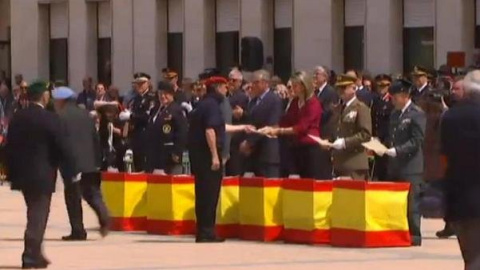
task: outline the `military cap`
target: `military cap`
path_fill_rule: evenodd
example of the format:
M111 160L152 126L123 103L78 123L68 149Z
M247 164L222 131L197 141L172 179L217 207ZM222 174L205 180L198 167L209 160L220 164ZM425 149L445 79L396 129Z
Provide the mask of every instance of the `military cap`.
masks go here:
M429 76L430 73L428 69L424 67L420 66L414 66L413 70L411 74L414 76Z
M376 84L380 86L384 86L391 85L392 81L392 77L386 74L380 74L375 77Z
M44 92L48 91L48 83L44 81L35 81L28 87L27 94L30 95L34 95L41 94Z
M166 92L166 93L174 95L175 91L173 85L171 83L163 81L160 81L158 84L158 91L162 92Z
M214 84L227 84L228 82L224 77L218 76L214 76L209 78L205 81L205 85L208 87Z
M169 70L169 71L165 73L164 78L166 79L170 79L168 80L178 77L178 73L172 70Z
M389 92L393 95L395 94L404 93L410 93L410 90L412 86L412 84L410 81L403 79L397 79L399 80L395 80L392 85Z
M336 82L335 87L342 87L354 84L358 80L356 79L358 78L354 77L344 74L340 74L342 75L337 76L337 78Z
M151 78L152 77L148 74L143 72L139 72L134 74L134 81L132 81L136 83L141 82L146 82L150 80Z

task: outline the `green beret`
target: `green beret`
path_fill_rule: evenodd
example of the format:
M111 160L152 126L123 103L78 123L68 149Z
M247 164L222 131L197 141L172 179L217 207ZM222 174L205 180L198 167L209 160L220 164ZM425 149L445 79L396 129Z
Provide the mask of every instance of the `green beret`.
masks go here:
M48 85L46 82L42 81L35 81L28 87L27 94L30 95L34 95L41 94L46 91L48 91Z

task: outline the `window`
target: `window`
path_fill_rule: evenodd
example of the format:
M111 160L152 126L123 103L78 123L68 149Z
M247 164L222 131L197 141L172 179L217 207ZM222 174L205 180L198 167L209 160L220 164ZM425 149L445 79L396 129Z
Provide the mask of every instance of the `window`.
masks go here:
M103 83L107 85L111 85L112 77L112 46L111 42L112 30L112 22L111 18L112 13L110 0L105 2L99 2L97 6L97 22L98 26L97 53L97 73L98 81Z
M235 66L238 66L239 62L239 40L240 18L240 4L239 0L216 0L216 66L222 74L227 75L230 69Z
M274 73L281 78L285 82L288 80L292 73L292 39L293 5L292 0L274 0L274 23L275 27L274 32Z
M58 3L50 4L49 13L50 11L50 44L49 48L50 64L50 81L62 81L68 84L68 2L60 2Z
M403 43L404 72L410 72L416 64L429 68L434 67L434 23L435 19L434 8L434 0L404 0L404 22Z
M347 70L351 69L360 70L364 69L364 33L365 13L366 5L365 0L345 0L345 17L344 40L344 68Z
M174 0L170 0L167 2L168 22L167 47L167 63L168 67L174 70L179 73L179 78L181 78L183 74L183 27L184 29L183 20L184 17L183 12L183 1Z
M478 49L480 48L480 0L475 0L475 39L475 48Z

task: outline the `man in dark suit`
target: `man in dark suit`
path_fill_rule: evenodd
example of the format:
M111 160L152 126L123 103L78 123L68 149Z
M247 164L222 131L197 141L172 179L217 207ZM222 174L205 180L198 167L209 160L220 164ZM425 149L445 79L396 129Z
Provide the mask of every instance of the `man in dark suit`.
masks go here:
M270 74L264 70L260 70L253 73L252 93L253 98L247 110L247 122L259 129L268 126L278 126L281 117L283 112L281 99L275 93L269 89ZM249 156L248 161L248 167L247 171L252 172L257 176L273 178L280 176L280 170L279 166L280 162L279 145L277 138L269 138L259 134L252 133L246 136L246 140L241 143L240 150L244 155Z
M411 185L409 194L408 211L408 220L410 232L412 239L412 245L416 246L420 246L422 242L421 229L421 217L419 207L424 168L423 146L426 124L426 117L424 112L412 102L409 92L411 86L410 82L403 80L396 80L392 86L390 91L393 97L393 101L395 108L391 115L390 121L389 138L388 144L390 148L386 151L386 155L389 156L388 167L388 180L395 181L408 181Z
M242 88L243 76L239 70L235 69L230 72L229 77L229 91L228 98L233 112L232 123L233 125L244 124L245 122L245 117L243 117L243 112L246 111L249 100L248 96ZM240 145L244 138L244 134L238 133L240 134L233 134L231 139L230 154L230 158L226 164L226 176L236 176L244 174L245 161L245 157L240 153L239 149Z
M464 80L465 98L444 114L441 126L441 145L447 160L447 167L445 181L446 209L446 220L451 222L457 237L465 264L465 270L471 270L480 269L480 181L480 168L479 164L480 154L480 71L469 72Z
M372 130L373 136L378 138L384 144L388 141L389 137L390 119L391 113L394 108L392 100L392 97L389 92L389 89L393 79L387 74L380 74L375 77L376 87L376 91L371 110L372 118ZM384 156L375 156L374 173L374 177L378 180L382 180L387 179L388 173L387 175L388 158Z
M73 155L75 159L77 170L82 173L80 182L71 183L66 180L64 195L71 227L71 234L62 238L64 241L81 241L86 240L87 234L83 222L83 213L81 199L83 197L96 213L100 224L100 232L103 237L108 233L109 219L109 215L100 190L100 174L99 170L101 163L99 139L96 130L94 121L92 120L87 111L76 106L74 98L75 94L70 88L64 87L58 87L52 91L52 96L55 101L55 109L63 123L67 132L67 142L72 150ZM73 176L69 167L63 164L60 170L64 179L69 179Z
M323 111L320 125L322 138L327 139L332 139L334 129L330 128L330 124L334 108L339 103L340 99L338 94L332 86L328 84L329 78L329 73L328 69L322 66L319 66L314 69L314 74L315 94L321 103Z
M359 71L354 70L350 70L346 72L346 75L348 75L352 77L356 77L357 79L355 83L356 87L356 97L362 102L369 108L371 108L373 101L374 96L372 92L366 87L364 87L363 82L363 74Z
M8 143L6 147L7 159L8 178L12 183L12 189L22 191L27 207L27 224L25 234L25 247L22 257L23 269L46 268L50 262L42 255L42 244L49 214L51 198L55 188L56 173L60 163L63 162L71 168L71 175L76 175L75 161L65 140L65 131L58 116L45 110L45 106L49 103L50 95L45 82L34 82L28 89L28 95L30 102L29 107L16 113L10 124L7 139ZM65 179L68 181L73 179Z

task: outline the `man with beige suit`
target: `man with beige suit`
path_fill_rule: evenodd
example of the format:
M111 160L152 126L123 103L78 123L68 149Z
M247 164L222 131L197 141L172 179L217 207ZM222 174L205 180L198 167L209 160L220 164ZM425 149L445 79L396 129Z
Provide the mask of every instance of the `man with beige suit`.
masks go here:
M356 98L355 91L355 84L356 78L346 75L340 75L337 79L336 87L342 100L342 107L338 115L338 124L336 134L336 140L330 145L333 150L333 157L334 173L336 177L346 176L358 180L363 180L367 179L369 166L368 161L368 157L362 143L370 141L372 128L370 109L363 103Z

